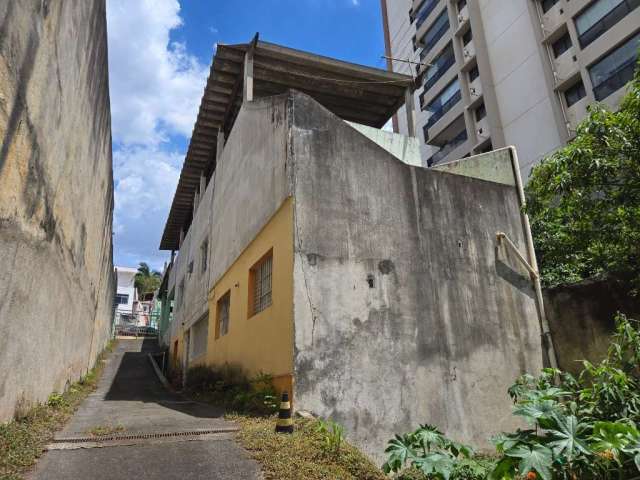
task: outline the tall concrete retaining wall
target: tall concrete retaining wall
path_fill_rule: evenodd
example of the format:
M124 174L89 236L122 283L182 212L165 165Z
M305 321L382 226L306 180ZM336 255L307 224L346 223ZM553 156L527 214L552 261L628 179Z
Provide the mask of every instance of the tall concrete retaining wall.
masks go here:
M90 369L109 337L114 295L112 249L113 177L112 173L105 6L104 0L63 1L63 0L0 1L0 420L7 420L17 411L46 398L53 391L59 391Z
M615 314L619 312L640 320L640 298L629 295L629 285L613 280L591 280L572 285L556 287L544 290L545 306L558 359L559 367L563 370L576 374L582 369L581 360L597 362L605 358L615 327Z
M487 447L490 434L515 427L507 389L520 374L538 372L542 365L540 331L532 287L527 273L510 254L496 245L495 232L504 231L524 252L525 243L516 190L512 186L406 165L307 97L296 93L291 137L293 158L295 257L294 276L295 350L295 405L345 424L348 437L379 461L387 441L396 433L407 432L424 423L435 424L455 439Z

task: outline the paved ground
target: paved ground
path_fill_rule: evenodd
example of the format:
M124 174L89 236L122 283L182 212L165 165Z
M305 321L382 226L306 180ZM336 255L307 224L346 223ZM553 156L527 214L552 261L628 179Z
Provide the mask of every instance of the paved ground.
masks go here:
M155 350L155 344L148 340L120 340L117 349L108 357L104 372L96 391L85 400L66 428L57 435L49 450L38 463L30 478L35 480L64 479L72 480L79 479L111 480L135 478L139 480L154 479L260 479L259 466L233 441L233 425L223 419L221 411L209 406L188 401L166 390L158 380L147 356L147 352ZM107 441L88 441L95 429L110 429L114 438Z

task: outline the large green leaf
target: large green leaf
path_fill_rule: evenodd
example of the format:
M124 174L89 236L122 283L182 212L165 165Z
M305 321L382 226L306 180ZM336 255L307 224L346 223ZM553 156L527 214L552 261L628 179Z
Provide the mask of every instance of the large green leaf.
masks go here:
M518 465L519 473L524 475L531 471L535 471L544 480L551 480L551 467L553 463L553 455L551 449L543 445L537 444L531 445L519 445L505 452L506 455L512 457L521 459Z
M541 419L545 419L552 418L555 414L560 413L561 409L557 401L551 400L542 400L517 405L514 409L513 414L524 418L533 424L540 422Z
M488 480L512 480L516 478L516 468L519 462L516 458L505 456L498 463L493 471L489 475Z
M428 453L426 456L415 459L413 463L414 466L422 471L425 475L443 479L445 480L449 480L454 467L454 461L449 455L433 452L435 453Z
M565 456L569 462L572 462L576 455L581 453L589 455L590 451L586 442L585 432L590 426L579 422L577 418L573 415L567 416L555 415L555 422L558 429L551 432L552 441L548 445L553 451L556 457Z
M413 447L414 440L411 434L401 436L397 434L394 439L390 440L385 451L389 456L387 462L384 463L382 468L385 473L396 472L400 471L405 466L406 462L417 457Z

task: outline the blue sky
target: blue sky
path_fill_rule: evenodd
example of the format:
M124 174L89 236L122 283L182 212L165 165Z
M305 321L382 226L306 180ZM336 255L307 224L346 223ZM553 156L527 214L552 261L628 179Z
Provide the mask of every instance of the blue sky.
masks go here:
M257 31L263 40L384 69L384 45L379 0L258 0L241 2L233 0L107 0L115 191L114 235L116 265L133 266L144 260L159 270L169 254L158 250L159 241L167 217L216 44L247 43Z

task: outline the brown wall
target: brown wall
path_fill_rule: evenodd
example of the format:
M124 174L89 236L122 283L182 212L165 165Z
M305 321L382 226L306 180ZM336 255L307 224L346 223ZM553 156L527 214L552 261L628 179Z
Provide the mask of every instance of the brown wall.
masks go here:
M594 362L601 360L606 354L615 325L614 318L618 311L640 319L640 297L632 297L628 292L628 287L619 282L603 280L583 282L579 284L548 289L544 291L545 305L558 358L559 368L576 374L582 369L579 360L585 359Z

